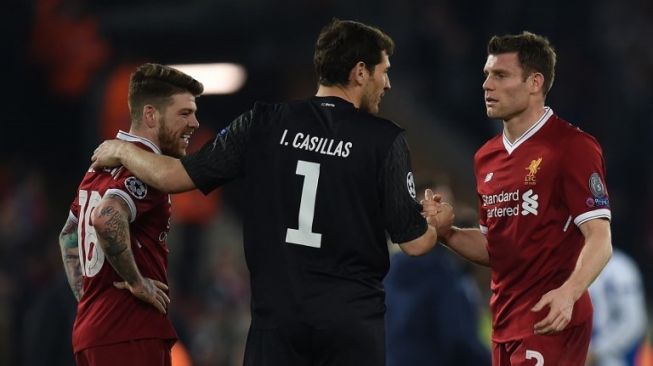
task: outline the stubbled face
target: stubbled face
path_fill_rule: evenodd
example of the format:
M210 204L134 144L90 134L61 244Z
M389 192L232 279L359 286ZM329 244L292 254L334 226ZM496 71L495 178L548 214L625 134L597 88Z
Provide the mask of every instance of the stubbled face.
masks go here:
M172 95L172 103L167 105L164 111L160 113L158 135L160 148L163 154L179 158L186 156L186 152L192 133L200 126L196 116L197 107L195 102L195 98L190 92Z
M379 105L386 90L391 88L388 72L390 68L389 58L386 51L382 51L382 55L381 62L375 66L367 81L363 87L363 93L361 98L360 107L361 110L374 114L379 113Z
M487 116L493 119L497 119L508 121L524 112L529 107L530 91L528 87L528 79L532 77L532 73L525 80L522 67L519 62L517 52L492 55L488 55L484 70L486 78L483 84L486 110Z

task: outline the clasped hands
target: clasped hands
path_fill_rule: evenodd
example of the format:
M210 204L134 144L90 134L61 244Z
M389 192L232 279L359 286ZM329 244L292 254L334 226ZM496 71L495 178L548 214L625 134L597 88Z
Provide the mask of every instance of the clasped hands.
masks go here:
M420 202L423 208L421 215L426 219L427 223L436 229L439 239L446 237L451 230L455 217L452 206L450 203L442 201L442 196L434 193L430 188L425 190L424 198Z

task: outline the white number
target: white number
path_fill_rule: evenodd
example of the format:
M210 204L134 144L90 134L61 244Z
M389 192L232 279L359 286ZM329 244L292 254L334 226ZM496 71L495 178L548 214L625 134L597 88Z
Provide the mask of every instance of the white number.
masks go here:
M526 350L526 359L535 359L537 363L533 366L544 366L544 358L542 354L536 351L530 350Z
M79 254L81 264L82 274L87 277L94 277L99 272L103 265L105 257L97 242L97 236L94 227L90 225L90 216L92 212L101 200L100 192L92 191L89 199L87 190L79 190L80 217L78 226Z
M299 160L297 164L296 175L303 175L304 179L299 211L298 229L294 229L288 228L286 235L286 242L289 243L308 246L317 248L321 248L321 234L312 232L315 208L317 188L320 172L320 164L316 163Z

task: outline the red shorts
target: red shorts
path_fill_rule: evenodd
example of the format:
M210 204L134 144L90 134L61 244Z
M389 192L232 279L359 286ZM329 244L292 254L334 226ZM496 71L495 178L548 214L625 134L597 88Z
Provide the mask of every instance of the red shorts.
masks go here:
M137 340L96 347L87 348L75 354L75 359L78 366L171 366L171 355L170 350L174 342L164 339L142 339Z
M500 343L493 342L492 348L492 366L585 366L592 330L592 324L590 319L583 323L553 335L532 335L522 339Z

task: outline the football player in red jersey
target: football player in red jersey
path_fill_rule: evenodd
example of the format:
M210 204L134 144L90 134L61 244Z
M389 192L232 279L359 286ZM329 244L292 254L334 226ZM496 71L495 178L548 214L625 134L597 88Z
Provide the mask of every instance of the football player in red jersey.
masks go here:
M122 166L114 169L90 170L85 174L71 207L69 217L60 235L60 244L67 276L74 294L79 303L73 331L73 347L77 364L83 366L126 365L170 366L170 348L178 336L166 314L170 300L167 294L167 273L168 251L166 239L170 226L170 196L145 184ZM191 77L175 69L157 64L143 64L131 75L129 90L129 104L132 123L129 133L121 131L116 135L118 139L129 142L141 149L175 157L185 157L190 137L198 126L195 98L203 92L203 85Z
M593 137L558 117L550 107L545 106L545 98L553 83L556 58L555 51L546 38L529 32L514 35L494 36L489 42L483 87L487 114L491 119L503 120L503 133L491 139L477 151L474 158L481 227L473 229L439 227L440 240L466 259L491 268L491 308L493 316L493 366L537 365L584 365L591 334L592 308L587 289L611 257L610 209L601 147ZM440 203L435 201L425 203L425 213L430 214L440 211L453 215L451 207Z

